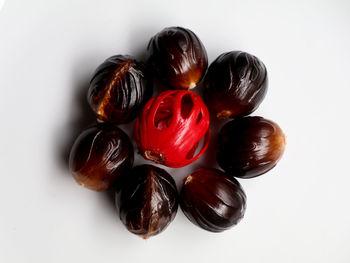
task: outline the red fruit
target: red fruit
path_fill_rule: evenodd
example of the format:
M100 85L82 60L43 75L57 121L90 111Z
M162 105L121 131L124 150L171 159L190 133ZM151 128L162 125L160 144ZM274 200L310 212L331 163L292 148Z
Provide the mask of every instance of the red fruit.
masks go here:
M136 122L135 127L135 136L140 152L145 158L169 167L182 167L191 163L197 159L204 153L208 146L210 136L209 119L209 113L207 108L200 96L193 92L185 90L171 90L163 92L149 100L143 109ZM199 153L195 155L198 146L202 138L204 138L203 146Z

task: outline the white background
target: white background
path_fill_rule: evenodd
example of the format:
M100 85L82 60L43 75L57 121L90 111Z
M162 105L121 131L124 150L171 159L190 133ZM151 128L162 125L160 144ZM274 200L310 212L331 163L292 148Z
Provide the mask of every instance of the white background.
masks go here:
M0 262L255 262L283 263L292 262L350 262L350 219L349 126L350 28L350 1L190 1L186 0L166 1L88 1L84 0L70 1L24 1L9 0L3 5L0 15L0 109L1 118L0 141ZM67 170L67 155L74 138L94 120L85 100L85 94L92 71L106 58L115 54L130 54L142 59L149 38L165 27L174 25L184 26L194 31L206 46L210 62L223 52L231 50L243 50L258 56L267 66L270 80L267 97L255 113L275 121L281 126L287 137L286 152L277 167L267 174L255 179L240 180L248 198L246 215L239 225L221 234L209 233L191 224L180 210L172 224L161 234L146 241L129 233L120 222L111 200L106 194L93 192L78 186ZM213 162L205 157L185 169L169 170L178 182L194 169ZM137 154L136 163L145 162ZM121 127L130 131L131 125Z

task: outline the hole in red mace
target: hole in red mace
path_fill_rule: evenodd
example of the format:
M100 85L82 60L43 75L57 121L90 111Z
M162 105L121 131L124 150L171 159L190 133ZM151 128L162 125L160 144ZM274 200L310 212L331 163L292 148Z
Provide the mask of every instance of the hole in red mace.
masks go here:
M181 114L184 119L188 117L190 114L193 107L193 102L190 94L187 94L183 96L181 102Z
M173 115L173 111L172 107L174 102L174 95L169 95L168 97L164 98L164 99L160 104L155 115L154 122L155 126L160 130L162 130L169 127L170 123L171 120Z
M202 113L201 111L198 115L196 122L197 124L201 121L202 117Z
M205 136L203 136L203 138L193 146L189 152L187 153L186 158L189 159L193 158L195 156L200 152L204 145L205 140Z
M191 159L194 155L194 153L195 153L198 146L198 143L196 143L187 154L186 157L187 159Z

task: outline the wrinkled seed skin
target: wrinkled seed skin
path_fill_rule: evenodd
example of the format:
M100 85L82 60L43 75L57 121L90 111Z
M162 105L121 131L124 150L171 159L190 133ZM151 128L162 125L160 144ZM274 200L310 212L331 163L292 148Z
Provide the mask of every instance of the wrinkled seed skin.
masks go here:
M210 65L204 81L204 98L209 108L214 111L216 116L222 119L248 115L256 110L266 95L268 84L267 70L264 64L256 57L247 53L239 51L234 51L222 54Z
M70 154L69 161L69 169L78 184L95 191L104 191L111 187L124 173L128 173L132 168L134 157L134 153L132 143L126 134L116 126L106 123L100 123L90 127L81 133L73 144Z
M222 169L233 176L243 178L252 178L263 174L274 168L283 154L285 146L285 137L281 129L276 123L261 117L247 117L233 120L225 124L218 135L217 148L217 160Z
M221 232L234 226L243 218L246 207L246 196L238 181L233 178L228 177L225 173L216 169L202 169L193 173L186 178L180 194L180 202L182 210L189 220L196 225L206 230L213 232Z
M109 58L100 65L96 70L91 80L88 92L88 103L97 116L99 120L116 123L117 124L127 123L133 120L137 115L139 111L146 102L152 95L152 85L144 65L130 56L115 55Z
M205 74L208 64L207 53L202 43L196 35L191 31L187 29L179 27L169 27L164 29L153 37L150 41L147 49L148 59L148 63L151 67L155 75L166 85L174 89L191 89L195 87Z
M121 221L129 231L145 239L158 234L164 230L176 216L178 205L178 195L176 185L174 179L163 169L150 165L142 165L134 167L130 174L126 178L122 188L116 194L116 205L119 210Z

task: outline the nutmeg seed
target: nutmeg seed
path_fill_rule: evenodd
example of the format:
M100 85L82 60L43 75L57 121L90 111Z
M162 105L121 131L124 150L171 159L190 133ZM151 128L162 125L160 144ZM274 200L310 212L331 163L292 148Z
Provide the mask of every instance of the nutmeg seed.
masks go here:
M188 29L177 27L169 27L164 29L153 37L150 41L147 48L148 56L148 63L157 77L166 85L174 89L191 89L195 88L204 75L206 71L208 63L207 54L205 49L202 43L194 33Z
M148 101L139 116L135 124L135 138L141 155L145 158L154 162L170 167L183 167L197 160L206 150L208 146L210 137L209 117L209 113L207 108L199 95L193 92L185 90L170 90L161 93L157 96ZM203 138L203 144L199 152L196 155L196 151L199 146Z
M233 176L243 178L252 178L263 174L274 168L283 154L286 142L285 137L280 127L275 123L261 117L245 117L230 121L223 126L218 136L217 147L217 160L222 169Z
M174 179L163 169L150 165L143 165L134 167L130 174L127 175L120 191L116 193L116 205L120 213L120 219L129 231L145 239L158 234L164 230L169 225L176 215L178 206L178 197L176 185Z
M103 191L111 187L124 173L128 173L132 166L134 159L134 153L132 143L126 134L120 129L114 125L107 123L99 123L90 127L81 133L73 144L70 154L69 161L69 167L72 174L78 184L95 191Z
M235 225L243 218L246 206L246 196L238 181L217 169L201 169L191 174L185 179L180 196L180 201L181 207L184 213L191 222L200 227L211 232L220 232L228 229Z
M245 52L237 51L223 53L210 65L204 81L204 97L207 104L210 109L213 110L218 118L222 119L248 115L258 108L258 107L266 95L268 85L267 72L265 65L256 57Z
M129 56L116 55L109 58L100 65L96 70L91 80L88 92L88 101L91 107L97 116L99 120L120 124L129 122L135 118L142 107L152 95L152 85L145 67L143 63L136 61L133 57Z

